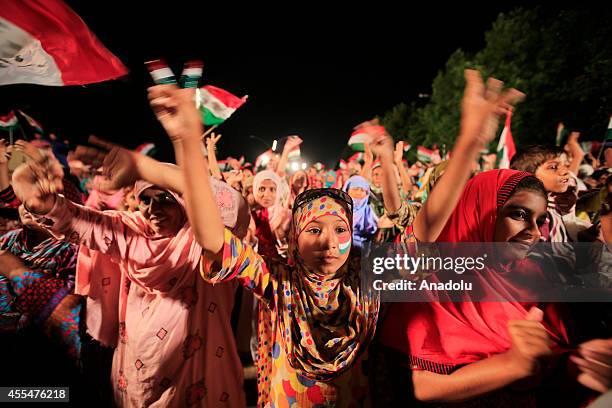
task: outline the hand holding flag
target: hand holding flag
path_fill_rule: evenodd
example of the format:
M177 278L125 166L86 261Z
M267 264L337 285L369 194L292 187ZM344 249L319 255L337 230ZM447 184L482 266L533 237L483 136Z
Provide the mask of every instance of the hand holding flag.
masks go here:
M380 125L378 119L372 119L374 120L364 122L355 127L355 131L351 139L355 136L362 138L364 144L368 143L371 150L378 158L385 155L387 155L392 160L394 148L392 137L386 132L384 127Z
M180 80L180 86L183 88L197 88L200 80L202 76L203 68L203 62L198 60L192 60L194 61L189 61L185 64Z
M288 137L286 143L285 141L284 150L288 150L290 151L299 146L303 141L300 137L296 135L293 135Z
M163 59L156 59L158 60L149 61L145 62L145 63L154 82L159 85L168 84L177 84L174 74L167 64Z
M186 138L197 138L199 141L203 132L203 126L200 114L196 108L193 100L194 94L194 89L180 89L176 85L168 84L166 85L157 85L148 89L148 95L151 106L160 122L168 135L173 142L178 142Z
M385 134L386 132L383 126L380 126L378 119L374 119L362 123L356 126L347 144L354 150L360 152L365 151L365 144L368 143L373 144L377 141L375 139L381 135Z

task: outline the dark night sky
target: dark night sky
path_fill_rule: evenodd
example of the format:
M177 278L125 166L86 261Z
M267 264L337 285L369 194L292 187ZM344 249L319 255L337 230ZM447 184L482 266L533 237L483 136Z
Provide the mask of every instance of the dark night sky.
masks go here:
M230 120L221 126L220 156L245 154L250 161L265 148L263 144L247 137L253 135L268 141L296 133L303 138L302 155L309 163L319 160L332 165L343 149L354 125L386 111L398 103L416 100L418 93L429 93L432 80L455 48L476 51L484 46L484 32L488 30L498 13L512 9L512 4L502 2L474 11L460 5L448 6L434 5L428 9L407 9L375 3L375 7L332 11L320 4L291 10L284 8L245 8L236 2L232 10L194 9L177 1L169 3L158 13L159 6L148 6L143 10L125 10L120 2L96 2L69 0L68 4L80 15L99 38L131 70L127 80L77 87L50 87L19 85L0 88L0 114L14 107L23 109L41 122L44 128L66 136L73 142L83 142L91 132L132 147L145 141L152 141L163 147L159 159L168 160L170 147L146 102L146 88L151 82L142 62L161 57L167 59L178 76L187 58L199 58L205 61L204 83L219 86L237 95L249 94L250 99Z

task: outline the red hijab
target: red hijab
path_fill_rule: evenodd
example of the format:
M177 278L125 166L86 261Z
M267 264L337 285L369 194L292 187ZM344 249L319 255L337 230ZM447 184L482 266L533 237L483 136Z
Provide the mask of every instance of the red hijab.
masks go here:
M511 341L507 326L509 320L524 319L532 305L514 301L494 302L463 302L396 303L391 306L381 329L381 342L407 355L412 367L442 374L449 374L460 366L478 361L510 349ZM521 180L532 174L513 170L493 170L477 175L468 182L461 198L440 236L437 242L492 242L498 210L503 206ZM544 307L544 324L553 342L560 345L567 343L566 329L554 304ZM486 267L481 279L487 281L504 279L496 272Z

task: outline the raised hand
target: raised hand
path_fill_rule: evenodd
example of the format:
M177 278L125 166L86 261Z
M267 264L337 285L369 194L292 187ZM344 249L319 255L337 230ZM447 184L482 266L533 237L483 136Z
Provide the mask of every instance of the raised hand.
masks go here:
M240 188L237 189L233 186L241 186L242 181L243 179L243 175L242 171L238 170L233 170L232 172L231 170L226 178L227 185L228 184L240 192Z
M45 213L51 210L55 202L55 194L63 191L63 169L59 162L54 158L45 157L40 163L30 161L18 167L13 174L12 179L12 184L15 194L25 206L29 210L38 213Z
M158 119L173 142L179 141L185 138L196 138L200 140L203 133L203 125L201 115L195 105L195 91L193 88L181 89L172 84L154 86L148 89L148 95L151 106L155 113Z
M96 184L95 188L101 191L109 192L133 185L139 177L137 166L137 156L139 153L131 151L120 146L92 135L88 140L90 144L96 146L96 148L82 146L78 146L75 152L75 157L84 163L89 164L95 167L102 167L102 172L103 180Z
M572 131L574 132L571 132L568 138L567 143L568 146L576 146L580 147L578 141L579 143L580 132Z
M394 163L398 165L398 166L401 165L403 158L403 152L404 142L399 140L396 144L394 154Z
M14 148L16 151L20 151L36 162L40 162L43 161L45 156L35 147L29 142L21 139L15 142Z
M373 162L374 158L374 156L370 146L370 143L366 142L365 144L364 142L364 160L367 164L369 161L369 163Z
M210 136L210 137L207 138L207 147L209 148L213 147L214 148L222 136L222 134L217 134L214 132L212 132Z
M522 100L525 95L521 92L513 88L502 92L503 82L494 78L489 78L485 87L480 72L467 69L465 73L466 85L461 105L461 112L460 137L469 142L485 146L495 138L501 116L508 112L514 105Z
M378 132L373 134L372 142L370 143L370 147L372 151L376 156L382 160L390 160L394 159L394 144L393 140L389 134L385 132Z
M300 145L303 141L299 136L289 136L286 141L283 149L289 151L296 147Z

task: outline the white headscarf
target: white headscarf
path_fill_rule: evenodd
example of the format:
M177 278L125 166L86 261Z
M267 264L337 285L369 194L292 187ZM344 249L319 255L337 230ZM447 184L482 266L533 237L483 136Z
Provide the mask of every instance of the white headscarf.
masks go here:
M268 211L269 222L271 230L274 231L280 226L284 218L285 212L281 202L282 179L273 171L267 169L256 174L253 181L253 194L257 197L260 186L266 180L271 180L276 186L276 194L274 204L267 209Z

